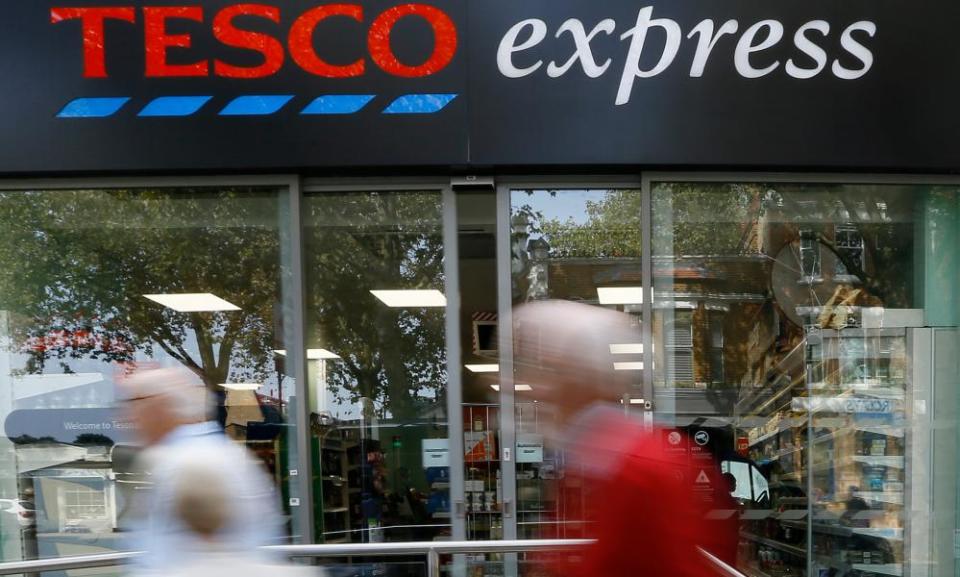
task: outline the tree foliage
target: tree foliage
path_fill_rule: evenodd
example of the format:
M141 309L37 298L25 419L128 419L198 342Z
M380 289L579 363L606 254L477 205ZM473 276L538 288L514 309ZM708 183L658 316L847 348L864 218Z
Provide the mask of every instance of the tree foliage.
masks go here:
M540 229L550 245L550 255L559 258L639 258L642 252L641 227L640 219L642 198L640 192L635 190L610 190L604 192L601 200L587 200L585 204L585 222L579 223L572 218L562 221L558 219L552 219L541 222Z

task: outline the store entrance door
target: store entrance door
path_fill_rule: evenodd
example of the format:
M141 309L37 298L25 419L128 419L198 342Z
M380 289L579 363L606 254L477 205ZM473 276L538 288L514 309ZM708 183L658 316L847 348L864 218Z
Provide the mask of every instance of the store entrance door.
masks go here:
M650 380L643 368L651 364L650 330L643 320L649 318L649 267L645 267L643 251L645 229L642 223L644 199L637 183L596 183L547 185L541 182L537 186L505 185L498 188L498 301L500 356L501 466L503 491L504 539L576 539L590 536L586 513L596 493L567 449L574 440L566 415L556 407L555 393L550 392L551 371L574 371L593 361L601 362L618 375L616 397L621 412L635 415L649 402ZM525 310L548 301L569 301L622 312L624 335L595 356L579 357L583 352L551 359L550 342L560 336L548 333L532 335L522 319ZM543 558L506 556L506 575L534 575L543 570Z

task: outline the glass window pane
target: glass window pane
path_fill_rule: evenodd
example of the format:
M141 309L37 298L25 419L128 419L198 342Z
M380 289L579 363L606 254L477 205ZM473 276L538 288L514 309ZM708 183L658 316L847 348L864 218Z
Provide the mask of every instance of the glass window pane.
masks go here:
M446 411L445 285L441 194L437 191L390 192L375 191L310 195L304 201L306 264L308 375L311 394L312 442L316 465L313 474L316 532L321 543L429 540L450 533L449 460L437 462L427 457L430 450L442 450L447 438Z
M461 309L460 314L461 331L460 342L464 367L462 371L462 388L465 457L464 461L465 537L470 540L502 539L504 534L503 501L503 472L500 458L501 438L501 413L499 403L499 363L496 243L497 204L495 190L457 192L458 241ZM488 572L493 570L493 561L488 559Z
M642 253L641 192L633 189L518 189L510 191L511 215L511 276L514 306L551 299L573 301L617 310L630 314L631 338L611 344L609 360L623 377L624 387L615 402L641 402L643 398L642 287ZM516 370L517 487L517 522L519 538L577 538L585 536L587 531L586 504L597 497L575 467L568 466L562 444L551 432L556 428L556 418L537 391L538 384L524 381L522 372Z
M951 187L831 184L666 182L653 184L654 338L656 360L667 369L656 373L656 420L688 430L710 429L719 459L742 453L724 467L737 476L737 497L751 497L742 484L752 485L752 497L741 517L738 563L747 573L761 575L953 575L956 566L948 536L930 548L932 537L956 531L958 309L955 293L960 279L956 250L960 220L960 191ZM691 326L690 341L678 338ZM941 426L955 433L935 435ZM692 366L692 376L678 369Z
M290 495L288 468L297 468L291 445L294 383L284 358L274 353L285 349L290 325L289 216L286 191L278 187L233 187L25 190L0 192L0 391L4 435L0 440L0 503L10 504L1 519L2 560L63 555L65 551L108 551L132 547L124 532L137 525L136 499L150 483L135 464L137 439L125 413L115 406L117 388L136 368L183 367L199 377L219 401L215 416L230 438L254 452L285 498ZM175 296L187 293L208 294L223 300L213 309L191 312L157 302L157 295Z

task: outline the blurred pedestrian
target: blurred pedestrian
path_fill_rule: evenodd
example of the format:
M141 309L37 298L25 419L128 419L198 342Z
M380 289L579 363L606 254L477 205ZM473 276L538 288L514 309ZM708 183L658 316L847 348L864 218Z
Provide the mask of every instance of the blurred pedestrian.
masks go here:
M306 577L323 575L322 568L286 565L278 562L269 562L249 551L237 550L230 534L230 526L235 523L238 511L231 500L233 482L229 475L229 457L218 451L212 451L210 446L197 451L191 451L180 461L179 466L172 478L172 516L181 523L191 538L187 556L177 555L163 577L261 577L265 575L272 577Z
M567 453L568 475L573 474L571 463L579 466L584 477L582 485L591 489L585 513L589 529L586 535L598 541L586 550L582 563L557 568L567 577L572 573L577 577L702 577L726 574L702 549L730 563L730 551L736 551L737 532L735 519L718 530L718 523L706 521L710 508L694 490L688 456L667 450L659 432L626 415L622 404L630 386L626 371L615 371L610 345L635 343L639 336L628 315L604 308L563 301L544 301L519 306L514 315L514 361L516 381L531 385L533 398L554 408L555 428L548 436Z
M215 407L208 389L194 374L183 368L140 371L124 381L120 392L144 448L140 456L141 466L152 480L152 490L147 493L145 506L140 508L143 516L135 526L135 548L146 553L138 562L139 568L150 571L164 572L187 561L187 557L198 550L196 532L189 529L174 505L174 488L184 468L202 458L216 464L226 481L217 485L230 509L230 515L217 532L218 547L223 551L246 552L263 545L279 543L282 521L272 483L249 452L226 437L218 424L210 419Z

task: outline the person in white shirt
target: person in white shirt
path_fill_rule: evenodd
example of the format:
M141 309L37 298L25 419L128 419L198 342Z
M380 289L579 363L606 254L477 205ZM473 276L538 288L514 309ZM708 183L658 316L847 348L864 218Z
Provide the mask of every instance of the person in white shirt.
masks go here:
M208 390L193 373L179 369L158 369L136 373L123 383L121 392L144 449L140 457L153 485L141 510L143 514L133 535L134 548L145 553L135 563L135 570L166 573L175 564L185 564L192 555L204 550L198 547L196 532L188 528L183 519L174 513L174 486L183 469L200 458L216 464L225 479L218 487L230 508L230 515L216 533L219 551L250 552L264 545L280 544L282 519L278 509L279 502L271 480L252 455L224 435L218 424L209 419L215 407Z
M178 466L171 479L171 516L179 522L191 538L187 555L177 555L168 565L163 577L261 577L265 575L272 577L320 577L325 573L318 567L296 566L265 560L250 551L238 551L231 535L231 526L237 522L240 513L232 501L231 488L234 482L227 472L229 457L218 451L211 451L212 447L205 447L198 451L190 451L178 461Z

